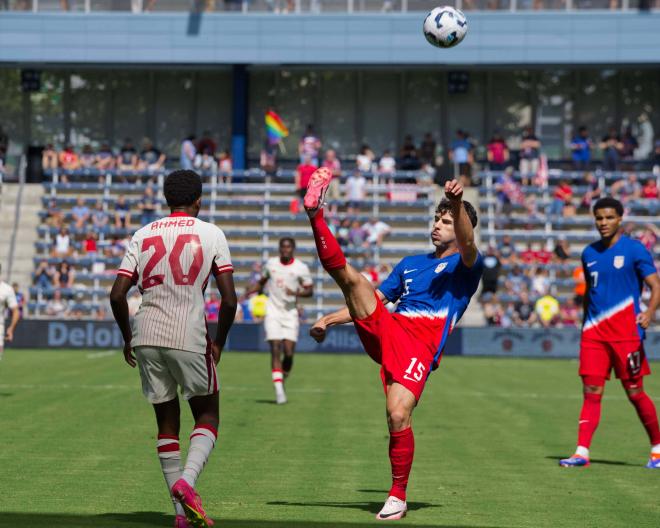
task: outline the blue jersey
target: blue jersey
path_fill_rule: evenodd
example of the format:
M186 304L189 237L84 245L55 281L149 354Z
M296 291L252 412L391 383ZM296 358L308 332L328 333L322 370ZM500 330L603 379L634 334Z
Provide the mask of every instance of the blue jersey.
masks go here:
M438 357L445 344L447 337L466 309L472 296L477 289L483 271L483 260L480 253L471 269L464 265L459 252L444 258L438 258L432 253L405 257L398 263L385 281L378 288L390 302L400 301L394 313L411 318L419 318L425 322L435 322L439 323L438 330L443 332L438 351Z
M588 296L583 328L583 336L592 339L607 341L624 341L645 339L645 332L636 322L636 317L640 312L640 298L644 279L657 272L651 255L641 243L623 235L614 245L607 248L599 241L587 246L581 255L585 278L589 284Z

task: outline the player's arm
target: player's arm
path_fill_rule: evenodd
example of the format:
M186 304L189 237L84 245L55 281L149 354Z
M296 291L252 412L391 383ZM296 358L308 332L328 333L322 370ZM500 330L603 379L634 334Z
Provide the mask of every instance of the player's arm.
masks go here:
M221 302L218 320L216 336L213 348L214 359L217 365L228 334L234 320L238 304L232 272L216 274L216 284L221 297Z
M655 314L660 304L660 277L657 273L653 273L644 278L644 281L651 291L651 296L648 302L647 310L637 315L637 322L642 328L646 329L654 319Z
M245 299L254 293L258 293L261 294L269 278L266 274L265 276L261 277L259 281L248 286L245 291L244 295Z
M351 322L352 320L347 306L341 309L321 317L312 327L310 330L310 336L320 343L324 341L328 328L337 325ZM385 303L390 302L380 290L376 290L379 299Z
M462 201L463 191L463 185L457 180L450 180L445 185L445 193L451 204L457 245L460 253L462 262L466 267L470 268L476 263L478 252L474 238L474 232L473 228Z
M121 275L117 275L110 294L110 302L114 318L122 334L124 342L124 347L123 351L125 360L131 367L136 367L136 360L131 346L132 334L129 317L129 310L127 300L127 294L133 284L133 280L127 276Z
M14 331L20 319L20 314L19 309L17 304L15 304L10 308L11 312L11 321L7 329L5 339L9 342L13 340Z
M303 284L302 283L300 288L295 292L294 292L297 297L311 297L313 294L313 283L308 285Z

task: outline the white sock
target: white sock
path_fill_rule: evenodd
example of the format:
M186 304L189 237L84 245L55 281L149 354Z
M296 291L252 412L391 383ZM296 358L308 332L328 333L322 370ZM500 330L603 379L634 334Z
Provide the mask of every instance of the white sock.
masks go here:
M272 378L276 393L279 394L284 394L283 381L283 372L280 370L272 370Z
M660 444L656 444L652 446L651 453L654 454L660 455Z
M180 449L178 437L159 434L157 444L158 455L162 470L175 510L175 515L185 515L185 511L180 503L171 496L171 489L175 482L180 479L182 474L180 462L181 462Z
M589 457L589 449L583 446L577 446L575 453L575 454L588 459Z
M217 431L210 425L201 424L195 427L190 436L190 445L182 477L193 488L214 447L217 436Z

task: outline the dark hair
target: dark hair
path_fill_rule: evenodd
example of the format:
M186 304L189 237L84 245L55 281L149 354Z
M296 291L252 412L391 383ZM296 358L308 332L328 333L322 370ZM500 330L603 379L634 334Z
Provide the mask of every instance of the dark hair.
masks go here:
M473 206L467 201L463 200L463 205L466 212L470 220L472 227L476 227L478 221L478 217L476 212ZM452 207L451 203L447 198L443 198L439 203L436 209L436 213L441 215L452 211Z
M195 172L191 170L176 170L169 174L164 183L164 194L169 207L175 207L190 206L201 197L202 191L202 182L200 176Z
M622 217L624 213L624 209L622 203L618 200L614 198L610 197L603 197L597 201L594 205L592 211L595 216L597 210L607 208L611 208L615 210L618 216Z
M288 242L291 244L294 249L296 248L296 244L295 240L291 237L284 237L279 240L279 246L281 247L283 243Z

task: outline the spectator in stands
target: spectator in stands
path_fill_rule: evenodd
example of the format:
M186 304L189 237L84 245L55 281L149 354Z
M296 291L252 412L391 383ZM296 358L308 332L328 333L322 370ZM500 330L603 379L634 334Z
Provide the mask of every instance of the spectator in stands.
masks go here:
M576 300L577 299L578 303L582 303L582 301L586 292L586 283L585 279L584 272L582 265L577 265L573 271L572 276L574 283L574 287L573 289Z
M213 157L217 151L217 145L210 130L204 130L201 137L197 143L196 150L198 153L206 151L210 152Z
M98 151L96 155L96 168L101 171L113 170L116 166L116 157L112 149L108 143L103 143Z
M56 271L54 279L55 287L61 289L69 289L73 288L75 277L75 272L69 263L63 260L59 265Z
M533 296L541 296L545 295L549 292L551 284L549 273L547 269L543 267L540 267L533 272L532 271L531 288L531 292Z
M584 126L579 126L577 135L574 136L571 143L573 165L576 170L588 170L590 165L592 142L589 136L587 128Z
M349 232L349 239L350 245L356 248L363 248L366 243L366 239L367 235L365 231L358 220L353 220Z
M536 251L533 246L532 242L528 242L525 250L520 253L520 257L521 261L525 264L536 264Z
M150 139L145 137L142 142L142 149L140 152L138 162L138 169L143 171L152 172L160 171L164 166L166 159L166 155L157 148Z
M618 169L623 145L615 127L610 127L606 136L604 136L599 146L603 153L603 170L608 171L617 171Z
M202 173L214 173L217 171L218 165L214 155L212 151L206 148L202 151L200 151L195 155L195 159L193 165L196 170Z
M59 157L58 162L60 168L66 171L72 171L76 170L80 168L80 161L78 156L75 152L72 144L67 144L62 152L59 153Z
M482 308L487 325L497 327L502 326L503 310L498 301L498 298L493 294L489 292L484 292L482 299Z
M580 207L589 211L591 211L591 205L603 195L597 177L591 172L586 172L584 176L584 184L587 189L580 202Z
M130 211L129 206L124 195L120 195L117 199L115 206L115 228L120 229L126 229L130 227L131 223L131 215Z
M549 215L553 217L558 217L562 216L565 207L572 204L573 190L568 180L562 179L559 184L555 189L553 195L553 200L550 207Z
M206 320L209 322L217 322L219 314L220 308L220 300L217 294L211 292L210 299L205 302L205 310Z
M660 176L660 137L655 142L653 158L653 174L656 176Z
M500 174L495 184L496 197L497 197L496 211L498 214L498 223L504 222L506 217L499 214L504 211L508 213L511 205L523 205L525 202L525 196L520 186L513 177L513 169L509 168Z
M391 150L386 149L380 159L378 167L379 174L382 176L387 177L390 183L393 183L392 177L396 171L396 162L395 158L391 154Z
M98 238L95 232L89 231L86 236L83 242L82 247L83 251L86 255L94 257L97 253L98 249L97 242Z
M421 164L419 154L411 135L406 135L401 149L398 164L401 170L419 170Z
M137 151L133 145L131 138L126 138L122 147L121 148L116 161L117 170L121 171L130 172L136 171L138 168L138 155Z
M93 150L91 144L87 144L83 146L82 152L80 156L80 164L81 168L86 169L90 169L95 168L96 159L96 155Z
M566 262L570 257L570 249L565 235L561 234L558 238L553 252L555 260L561 263Z
M228 185L232 183L233 168L233 164L231 156L230 151L226 149L219 152L218 163L218 167L220 182L223 182Z
M345 186L346 194L347 210L349 217L358 214L366 198L366 189L367 181L363 174L359 170L355 170L347 179Z
M89 207L87 206L83 197L78 197L76 205L72 209L71 213L74 224L75 229L82 231L85 226L85 224L89 221L91 214Z
M641 193L641 197L645 199L659 199L659 191L656 179L650 177L645 183L642 189Z
M525 289L520 292L519 300L514 303L513 321L516 326L525 327L532 327L537 320L537 317L534 304L529 300L529 295Z
M260 261L255 261L252 266L248 280L248 287L259 283L263 276L262 271L262 265Z
M340 246L345 247L350 244L350 237L349 237L351 226L351 220L348 218L343 218L340 222L336 233L336 237Z
M357 170L364 173L368 173L373 172L374 165L375 155L368 145L363 144L360 149L359 153L356 157L356 166Z
M548 328L557 324L559 320L559 315L560 309L558 300L550 294L547 293L535 301L535 312L540 323L544 328Z
M449 157L454 164L454 173L464 186L470 186L472 182L472 166L474 162L473 149L473 145L469 140L468 134L464 131L460 129L456 131L456 139L452 142Z
M391 227L386 223L376 217L372 217L369 221L363 224L362 228L366 233L366 244L373 247L380 247L385 237L391 233Z
M621 153L623 162L629 164L634 163L634 159L635 151L639 148L639 144L637 139L633 134L631 126L627 126L623 134L621 139L622 145Z
M56 236L55 242L51 251L51 256L59 258L69 257L73 252L73 248L70 237L69 232L65 226L61 227L59 232Z
M44 291L49 296L54 284L56 269L43 258L39 263L33 275L33 282L34 286Z
M195 167L193 166L195 157L197 152L196 150L195 143L196 136L194 134L190 134L182 141L180 151L180 157L179 164L181 169L186 170L191 170Z
M529 278L525 274L520 266L516 265L508 275L505 281L505 285L507 292L518 297L523 291L528 291L529 283Z
M437 144L431 132L425 132L419 151L419 159L422 166L426 164L434 168L436 163L436 154Z
M251 296L249 299L248 304L249 311L251 315L251 319L257 322L263 321L266 311L266 305L269 298L263 293Z
M516 263L518 259L518 256L514 246L510 235L505 235L502 240L499 246L499 259L503 265L507 265Z
M68 302L62 298L61 291L55 290L53 294L53 298L48 301L45 308L45 312L47 316L54 317L63 317L67 316L69 308Z
M298 166L295 173L295 180L296 192L301 201L303 199L306 193L308 183L312 175L317 168L317 164L313 163L313 158L308 154L302 156L302 162Z
M51 199L46 212L46 216L45 220L47 225L54 227L58 229L62 226L64 219L64 214L60 207L55 199Z
M93 226L96 231L100 233L104 233L105 232L109 222L109 218L107 213L104 209L103 202L100 200L98 200L92 213L91 217Z
M58 154L54 148L52 143L48 143L42 152L42 168L44 171L57 169L58 165Z
M636 200L640 198L642 194L642 187L638 180L636 172L629 172L624 179L614 182L611 187L611 192L612 196L618 199L625 204L631 200Z
M158 202L154 194L153 188L151 186L147 186L144 191L143 195L138 206L141 212L140 226L144 226L153 222L157 219Z
M500 171L505 169L508 163L510 155L508 147L506 142L498 131L495 131L487 146L487 157L490 170L496 171Z
M559 313L559 323L565 327L575 327L579 328L581 325L580 309L574 297L570 297L560 306Z
M260 154L260 169L270 176L274 176L277 171L277 159L278 149L277 144L273 144L268 140L266 140Z
M120 257L124 255L127 247L127 242L123 239L117 236L114 236L111 241L110 245L105 248L105 252L106 256L111 257Z
M142 296L137 288L133 290L133 291L127 300L129 315L132 319L136 314L141 305L142 300Z
M330 170L332 174L332 179L327 190L326 199L330 201L330 216L336 216L338 208L338 203L341 199L340 187L341 167L341 163L333 149L328 149L325 154L322 166Z
M646 224L637 238L651 254L654 254L654 250L658 240L658 230L652 223Z
M298 151L301 164L303 164L305 159L309 158L312 164L318 167L319 163L319 154L322 144L320 139L315 135L313 124L308 124L304 133L299 142Z
M496 294L498 287L498 281L502 265L497 253L495 246L489 246L483 260L482 287L482 294L489 293Z
M521 138L520 149L519 153L520 163L519 168L524 186L528 184L538 173L540 164L541 142L534 134L532 127L526 127L523 131Z

